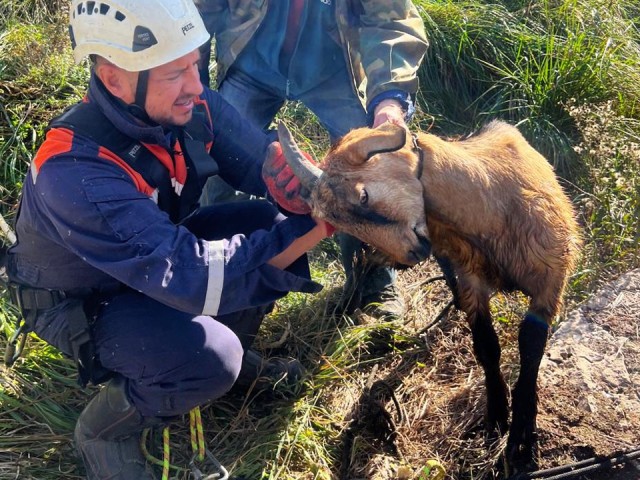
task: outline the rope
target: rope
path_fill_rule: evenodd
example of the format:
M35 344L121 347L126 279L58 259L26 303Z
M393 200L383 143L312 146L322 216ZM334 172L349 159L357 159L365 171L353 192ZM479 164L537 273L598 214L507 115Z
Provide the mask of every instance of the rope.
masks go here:
M425 334L442 320L443 320L450 309L456 303L452 298L445 306L435 318L426 326L417 332L416 333L417 337ZM446 281L446 276L436 276L428 279L423 282L420 286L423 287L431 283L438 281ZM412 320L406 320L405 325L411 321Z
M444 318L451 307L454 306L454 300L450 300L436 317L426 326L416 333L417 337L425 334L432 328L436 325Z
M197 452L197 457L198 461L203 461L205 457L205 450L204 437L201 417L201 413L198 406L190 411L190 434L192 449L194 453Z
M145 429L141 437L141 448L146 460L151 463L162 467L162 480L169 480L170 469L179 472L190 472L194 479L211 479L226 480L228 477L228 473L212 454L206 449L200 409L199 407L195 407L189 412L190 426L190 441L192 449L194 453L190 463L190 468L184 468L172 465L170 462L170 444L169 442L170 434L168 425L163 430L163 456L162 461L150 454L146 446L149 429ZM200 470L194 463L196 459L200 462L206 459L218 471L205 477Z
M162 468L163 466L162 475L162 480L169 480L169 471L171 466L170 463L170 455L169 432L169 428L167 425L163 430L163 435L162 433L163 441L163 453Z
M148 462L159 466L163 468L162 479L164 480L168 480L169 470L171 469L180 472L186 472L188 469L170 464L169 428L165 427L163 430L163 459L161 460L153 456L148 450L146 445L148 436L150 429L145 429L142 434L141 441L141 449L145 458Z

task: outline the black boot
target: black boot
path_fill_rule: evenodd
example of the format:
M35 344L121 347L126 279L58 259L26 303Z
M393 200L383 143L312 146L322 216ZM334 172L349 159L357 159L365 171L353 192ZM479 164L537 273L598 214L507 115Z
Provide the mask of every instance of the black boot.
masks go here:
M236 385L245 388L252 387L256 390L281 390L292 387L299 383L304 373L304 369L301 363L297 359L276 357L268 359L264 359L260 354L250 348L245 352Z
M163 423L159 418L144 418L129 400L125 389L127 380L122 377L116 377L109 382L90 402L79 416L74 433L76 447L82 458L87 472L87 480L152 480L156 478L146 463L140 447L140 433L146 427Z
M392 321L401 318L405 313L405 304L400 293L398 288L394 285L389 285L381 290L362 297L361 304L364 312L380 320Z

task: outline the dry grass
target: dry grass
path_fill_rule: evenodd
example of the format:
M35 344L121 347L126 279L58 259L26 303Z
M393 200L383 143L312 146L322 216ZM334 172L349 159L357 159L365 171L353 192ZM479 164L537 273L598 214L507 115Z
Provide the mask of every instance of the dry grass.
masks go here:
M320 296L295 298L274 312L266 323L264 334L257 345L269 353L296 355L309 370L304 386L287 398L232 390L227 396L203 408L203 420L209 448L233 473L249 479L262 478L354 478L395 479L399 468L418 473L431 458L441 461L453 479L493 478L502 444L485 440L482 428L483 396L483 376L473 356L471 342L463 317L451 311L442 322L420 335L450 298L442 282L424 283L438 273L431 264L401 273L399 282L409 307L407 317L395 323L382 323L359 312L350 317L333 314L342 280L336 261L322 251L313 262L328 266L329 275L322 280L328 286ZM90 393L73 386L71 366L55 357L50 365L33 365L29 354L12 370L3 372L4 406L11 397L16 407L3 410L0 417L8 419L17 414L24 429L4 433L5 442L0 443L0 470L10 478L52 478L49 472L62 471L66 478L78 478L81 471L71 447L72 424ZM186 466L190 457L187 418L172 425L173 464ZM392 389L402 410L401 416L389 395L384 396L382 403L369 403L367 384L383 382ZM499 328L505 343L505 372L513 372L514 327ZM36 406L65 408L67 423L52 424ZM397 429L394 442L386 440L380 419L386 410ZM496 312L504 307L521 309L517 297L496 301ZM186 473L175 471L175 478L187 478ZM38 374L38 382L26 373ZM40 345L31 339L31 349Z

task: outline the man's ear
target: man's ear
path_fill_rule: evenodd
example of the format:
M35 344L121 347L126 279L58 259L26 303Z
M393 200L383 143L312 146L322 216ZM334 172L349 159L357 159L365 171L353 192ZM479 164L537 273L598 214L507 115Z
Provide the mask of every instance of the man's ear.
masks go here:
M134 96L135 78L133 73L127 72L116 66L107 62L97 64L94 68L97 75L109 92L116 97L128 104L134 101Z

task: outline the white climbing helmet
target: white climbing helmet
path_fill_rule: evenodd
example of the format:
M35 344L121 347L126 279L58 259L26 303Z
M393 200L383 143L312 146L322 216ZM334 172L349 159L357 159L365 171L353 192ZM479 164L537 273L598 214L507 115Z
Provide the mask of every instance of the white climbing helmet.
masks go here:
M168 63L193 51L209 40L210 36L192 0L112 0L90 1L73 0L71 5L69 30L74 57L77 63L87 56L93 54L101 56L118 66L128 71L143 71Z

